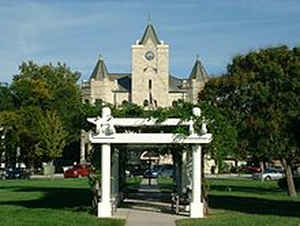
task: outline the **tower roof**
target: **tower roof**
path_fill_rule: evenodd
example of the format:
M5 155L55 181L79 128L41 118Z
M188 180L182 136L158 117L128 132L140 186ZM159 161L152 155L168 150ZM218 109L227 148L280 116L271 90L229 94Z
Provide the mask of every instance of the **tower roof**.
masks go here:
M202 81L206 81L208 79L208 75L206 71L199 58L198 56L196 60L196 61L193 67L189 77L190 79L194 79Z
M139 44L145 44L145 42L149 39L150 39L154 42L153 43L157 45L157 44L161 44L155 31L154 26L150 23L149 23L146 28L143 35L141 40L140 40Z
M103 79L108 77L108 72L106 66L102 57L100 55L99 58L95 67L90 77L90 79L99 80L103 80Z

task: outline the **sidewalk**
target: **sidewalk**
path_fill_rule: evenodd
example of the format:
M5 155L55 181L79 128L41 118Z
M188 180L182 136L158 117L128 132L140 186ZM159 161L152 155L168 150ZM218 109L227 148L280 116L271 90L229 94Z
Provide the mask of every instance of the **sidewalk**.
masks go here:
M160 225L165 226L175 226L175 220L184 218L184 216L179 216L174 214L171 210L170 203L166 202L169 198L169 194L160 193L155 180L152 179L152 185L148 186L148 180L144 179L141 184L139 188L137 193L130 195L124 202L125 207L116 209L115 217L126 219L126 226L156 226Z

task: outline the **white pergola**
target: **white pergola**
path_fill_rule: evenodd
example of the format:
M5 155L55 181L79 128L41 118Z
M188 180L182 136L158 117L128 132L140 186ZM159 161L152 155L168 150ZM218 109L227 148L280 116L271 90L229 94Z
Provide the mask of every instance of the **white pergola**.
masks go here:
M112 118L110 108L104 107L102 111L102 118L98 117L94 118L88 118L88 121L96 125L96 134L90 134L89 139L92 144L102 144L101 163L101 199L98 205L98 217L112 217L112 193L117 193L119 192L116 186L112 186L111 179L112 173L116 177L118 177L118 165L115 163L111 169L112 158L111 160L111 144L174 144L178 143L189 144L193 144L192 163L192 201L190 204L190 218L203 218L203 203L201 200L201 145L210 143L212 139L212 134L207 133L206 124L202 122L201 134L195 133L193 120L183 122L179 119L168 119L163 122L159 123L154 119L136 118ZM158 126L169 126L184 125L189 126L190 134L189 136L183 136L178 134L166 133L116 133L115 126L120 127L130 127L153 126ZM198 117L202 116L200 108L193 108L193 114Z

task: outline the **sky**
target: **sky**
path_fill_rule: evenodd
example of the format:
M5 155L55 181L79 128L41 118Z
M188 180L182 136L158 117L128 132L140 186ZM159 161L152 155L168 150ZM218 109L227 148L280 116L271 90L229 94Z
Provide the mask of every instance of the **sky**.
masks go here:
M31 60L39 64L63 62L73 70L81 72L81 80L87 80L97 62L100 53L103 57L109 72L119 73L131 71L131 45L141 38L151 14L151 21L155 28L159 38L170 45L170 72L177 77L184 78L190 74L198 54L209 75L218 75L226 72L226 67L236 55L245 53L252 50L285 44L291 47L300 46L300 0L147 0L5 0L0 0L0 82L10 83L14 75L18 73L18 68L21 63Z

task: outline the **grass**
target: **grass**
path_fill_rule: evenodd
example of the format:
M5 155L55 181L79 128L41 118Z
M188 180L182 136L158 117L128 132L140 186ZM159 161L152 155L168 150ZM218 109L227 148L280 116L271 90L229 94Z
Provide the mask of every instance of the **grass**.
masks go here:
M300 198L294 198L288 197L285 191L280 190L280 189L275 181L261 183L260 181L255 181L248 179L210 179L209 182L210 185L209 200L210 211L208 217L204 219L192 219L178 220L175 225L180 226L238 226L242 225L253 226L300 226Z
M52 179L48 180L10 180L0 181L0 226L35 226L39 225L46 226L78 226L82 225L101 226L123 226L126 222L123 220L111 219L100 219L90 213L90 205L91 195L87 179Z
M169 177L158 177L157 179L157 183L161 192L170 192L170 193L174 191L175 190L175 186L176 186L173 179Z
M142 181L142 178L140 177L130 177L126 178L126 186L128 187L132 186L135 187L139 185Z

